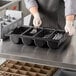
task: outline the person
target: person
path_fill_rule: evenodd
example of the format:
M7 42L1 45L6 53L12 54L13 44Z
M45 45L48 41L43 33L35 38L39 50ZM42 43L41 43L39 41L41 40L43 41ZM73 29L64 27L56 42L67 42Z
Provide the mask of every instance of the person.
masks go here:
M53 29L60 29L64 30L65 28L65 31L69 33L69 35L73 35L75 32L74 22L76 11L76 0L24 0L25 2L26 7L30 12L33 16L34 17L33 20L33 24L35 28L38 28L42 26L43 27L48 27L49 29L49 27Z

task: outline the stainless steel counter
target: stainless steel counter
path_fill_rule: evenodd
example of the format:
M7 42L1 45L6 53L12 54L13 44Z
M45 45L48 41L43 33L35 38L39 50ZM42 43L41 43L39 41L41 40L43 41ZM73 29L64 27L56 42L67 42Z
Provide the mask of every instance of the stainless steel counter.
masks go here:
M8 59L12 59L26 61L36 63L48 65L56 66L57 67L71 69L76 70L76 37L75 35L72 39L71 43L67 49L63 50L62 47L56 50L46 48L42 49L44 48L40 48L33 46L29 46L25 45L25 46L21 44L22 45L18 45L13 43L9 41L7 41L3 42L2 50L0 50L0 57L7 58Z

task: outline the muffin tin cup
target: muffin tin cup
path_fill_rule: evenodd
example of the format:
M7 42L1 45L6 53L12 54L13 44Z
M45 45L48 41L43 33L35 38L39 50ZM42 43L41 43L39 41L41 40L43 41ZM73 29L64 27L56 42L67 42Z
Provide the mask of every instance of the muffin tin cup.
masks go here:
M3 71L7 72L9 69L8 67L1 67L0 70Z
M33 65L35 64L29 63L26 62L24 66L31 67L35 66Z
M19 69L22 70L29 71L31 68L32 67L24 66Z
M19 65L22 66L20 65L24 66L25 64L26 63L22 63L17 61L15 64L15 65Z
M43 65L34 64L34 66L32 67L40 69L41 68L42 70L43 66Z
M53 75L57 70L57 68L52 67L43 65L35 64L26 62L12 61L9 60L7 61L0 66L0 75L7 76L53 76ZM7 64L8 62L9 66L5 64ZM11 65L12 63L13 65L14 66ZM5 66L4 67L4 65L5 65ZM11 66L13 67L10 67Z
M47 76L47 75L39 73L35 76Z
M28 76L26 75L17 74L15 73L5 72L1 71L3 72L0 72L0 76Z
M17 74L26 75L27 73L27 71L20 70L15 73Z
M32 72L39 73L40 71L40 69L39 68L35 68L33 67L29 70Z
M10 64L5 63L7 64L3 65L4 68L6 66L10 68L14 65L10 63L8 63Z
M26 75L29 76L36 76L36 73L32 72L27 72Z
M43 69L47 70L51 70L52 69L48 66L43 66Z
M18 71L15 69L10 69L6 72L15 73Z
M17 62L18 64L18 61L8 60L4 63L9 64L13 64L14 66Z

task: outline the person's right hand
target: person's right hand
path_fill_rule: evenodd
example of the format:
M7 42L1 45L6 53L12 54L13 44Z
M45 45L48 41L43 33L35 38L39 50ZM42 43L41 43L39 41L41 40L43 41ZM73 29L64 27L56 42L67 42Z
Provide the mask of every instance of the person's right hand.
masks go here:
M42 22L41 18L40 17L39 13L35 13L37 14L34 14L33 24L35 28L39 28L41 26Z

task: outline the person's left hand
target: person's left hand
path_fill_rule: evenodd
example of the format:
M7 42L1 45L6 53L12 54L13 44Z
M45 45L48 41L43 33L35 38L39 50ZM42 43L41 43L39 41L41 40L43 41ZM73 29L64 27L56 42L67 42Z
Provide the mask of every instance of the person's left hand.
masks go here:
M65 32L68 32L70 36L74 35L75 33L75 27L73 26L73 22L67 21L69 22L66 22L65 28Z

